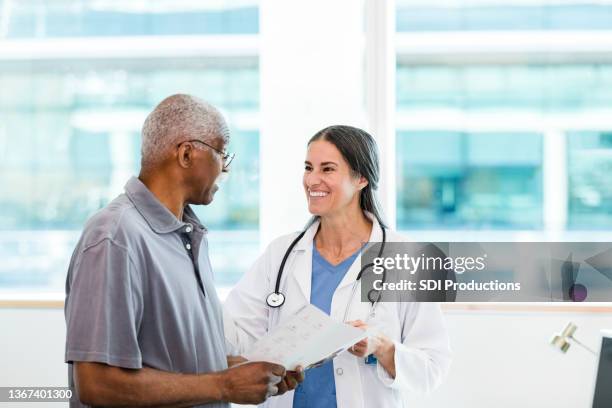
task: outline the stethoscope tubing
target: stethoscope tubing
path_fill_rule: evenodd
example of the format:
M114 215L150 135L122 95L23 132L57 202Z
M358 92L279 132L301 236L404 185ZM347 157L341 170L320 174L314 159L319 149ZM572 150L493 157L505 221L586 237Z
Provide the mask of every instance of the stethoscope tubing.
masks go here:
M285 301L285 296L280 291L280 285L285 265L291 252L295 246L304 236L308 229L306 228L293 240L283 256L277 275L274 292L270 293L266 299L268 306L273 308L277 308L283 305ZM373 307L377 304L381 297L380 292L374 289L370 289L367 296ZM356 278L351 296L352 299L356 290L357 284L366 269L374 266L374 263L369 263L361 268ZM384 250L386 243L386 229L380 222L380 226L382 234L382 242L377 256L380 258ZM382 281L384 284L386 277L386 271L383 267L382 277ZM375 300L372 295L375 291L378 294ZM349 308L345 313L345 319L346 319Z

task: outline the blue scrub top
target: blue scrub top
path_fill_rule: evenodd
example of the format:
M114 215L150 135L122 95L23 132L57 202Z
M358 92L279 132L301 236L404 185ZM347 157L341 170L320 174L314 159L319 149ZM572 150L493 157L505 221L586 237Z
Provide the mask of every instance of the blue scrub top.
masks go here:
M357 257L359 250L339 264L334 266L321 256L313 242L311 293L310 303L329 315L331 310L331 303L334 292ZM295 390L293 404L293 408L308 408L312 407L327 408L337 407L334 374L332 361L328 361L320 367L309 369L304 380Z

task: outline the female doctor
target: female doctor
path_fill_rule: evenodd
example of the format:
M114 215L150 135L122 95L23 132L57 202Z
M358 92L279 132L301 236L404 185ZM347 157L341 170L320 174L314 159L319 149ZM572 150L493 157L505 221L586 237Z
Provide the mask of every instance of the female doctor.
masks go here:
M318 408L403 407L403 395L428 392L438 386L448 370L450 362L449 342L439 307L436 303L380 302L373 308L370 302L361 302L359 285L354 292L360 269L360 251L366 242L383 242L383 233L387 243L406 240L384 226L375 194L379 180L379 164L375 140L366 131L348 126L331 126L320 131L311 138L307 147L303 181L309 212L314 216L301 237L294 233L282 236L273 241L230 293L224 305L224 321L227 340L238 352L244 352L252 343L299 310L306 303L313 304L337 320L347 322L357 327L375 326L377 335L360 342L321 367L308 370L304 380L295 391L267 400L265 407L314 407ZM287 257L282 272L279 290L275 288L280 266L287 252Z

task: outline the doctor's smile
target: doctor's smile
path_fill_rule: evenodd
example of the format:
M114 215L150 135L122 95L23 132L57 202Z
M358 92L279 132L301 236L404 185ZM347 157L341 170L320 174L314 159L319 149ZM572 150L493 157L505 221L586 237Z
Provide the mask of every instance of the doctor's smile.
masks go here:
M329 194L328 192L320 191L316 191L308 190L309 196L312 197L325 197Z

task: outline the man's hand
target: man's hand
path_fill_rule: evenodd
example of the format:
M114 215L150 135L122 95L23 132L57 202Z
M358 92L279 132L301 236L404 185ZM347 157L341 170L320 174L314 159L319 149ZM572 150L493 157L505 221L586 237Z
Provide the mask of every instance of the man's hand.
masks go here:
M242 356L236 355L237 356L228 355L227 357L226 355L228 367L230 368L234 366L248 361L247 359Z
M279 390L277 395L283 395L286 391L290 391L296 388L298 384L303 382L304 378L304 371L302 367L298 366L295 371L286 371L286 375L283 378L281 382L277 385Z
M234 402L244 404L259 404L270 396L277 395L295 387L292 378L299 382L303 379L303 373L299 374L286 373L282 366L265 362L242 362L224 371L202 374L187 374L166 372L146 367L139 369L127 369L94 362L75 362L75 383L80 400L86 405L103 406L139 406L143 407L158 406L188 407L216 401Z
M283 379L285 376L286 372L283 366L267 362L245 362L228 369L220 373L220 385L222 393L221 399L224 401L241 404L258 404L264 402L268 397L282 393L287 391Z

